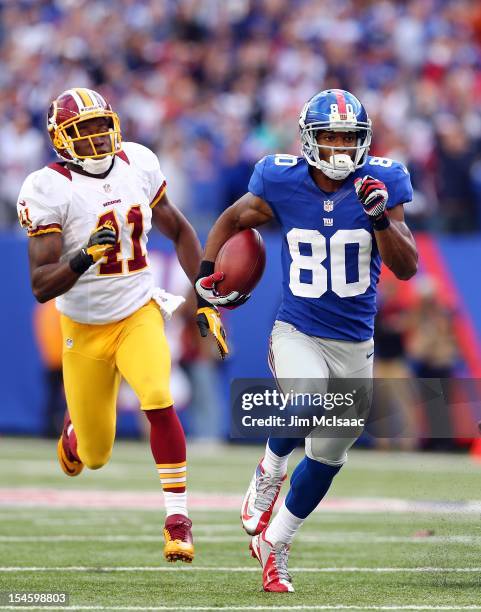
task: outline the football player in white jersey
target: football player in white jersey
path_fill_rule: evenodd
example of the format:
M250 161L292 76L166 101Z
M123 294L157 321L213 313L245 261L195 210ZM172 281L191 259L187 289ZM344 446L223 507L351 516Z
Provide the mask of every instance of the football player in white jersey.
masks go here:
M96 470L108 462L115 441L116 401L120 378L124 377L135 392L151 426L150 443L164 492L166 512L164 555L170 561L193 561L194 550L186 503L186 448L184 432L174 409L169 386L170 356L164 333L163 315L170 315L181 299L154 287L147 252L147 236L153 224L174 243L180 263L190 280L194 280L201 260L201 247L195 231L166 195L166 182L156 157L150 150L136 143L122 143L119 118L99 93L84 87L64 91L49 107L47 128L54 148L61 159L29 175L22 186L17 205L20 223L27 231L32 290L39 303L55 298L61 317L63 340L63 374L68 410L57 451L61 468L69 476L77 476L85 466ZM211 308L204 312L206 325L217 331L218 348L225 349L220 320L216 310Z

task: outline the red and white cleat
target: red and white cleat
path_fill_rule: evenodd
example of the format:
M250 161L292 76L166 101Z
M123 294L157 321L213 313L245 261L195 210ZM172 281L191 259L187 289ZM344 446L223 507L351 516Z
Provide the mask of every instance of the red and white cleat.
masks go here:
M256 469L245 496L242 504L241 515L242 526L249 535L257 535L268 525L277 499L283 484L287 476L277 477L272 476L263 469L261 460Z
M265 530L260 534L253 537L250 544L251 555L258 560L263 569L263 590L269 592L294 592L292 581L287 568L290 545L279 542L273 546L265 537Z
M191 563L194 557L194 552L193 539L191 531L192 525L192 520L181 514L175 514L167 517L164 526L164 536L165 540L164 555L168 562L174 562L178 560L188 563Z
M72 477L79 475L83 469L84 465L79 458L77 454L77 439L68 412L65 413L63 429L57 445L57 454L59 463L61 468L66 475Z

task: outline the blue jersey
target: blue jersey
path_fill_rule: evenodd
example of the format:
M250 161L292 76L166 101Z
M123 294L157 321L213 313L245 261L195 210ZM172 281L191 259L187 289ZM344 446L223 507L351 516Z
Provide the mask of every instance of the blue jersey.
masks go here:
M387 208L412 201L413 192L408 171L401 163L389 159L369 156L364 166L349 176L337 192L325 193L316 185L309 172L309 166L303 158L287 155L269 155L257 162L247 190L268 203L281 226L283 235L282 252L283 284L283 297L277 318L291 324L304 333L317 337L351 341L364 341L372 338L376 311L376 287L380 273L381 259L370 221L358 199L354 187L354 180L368 174L385 182L389 196Z

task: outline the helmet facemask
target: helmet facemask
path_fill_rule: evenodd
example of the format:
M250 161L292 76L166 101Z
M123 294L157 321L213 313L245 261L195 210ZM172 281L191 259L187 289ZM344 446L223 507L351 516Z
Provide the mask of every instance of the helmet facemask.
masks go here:
M344 180L348 175L365 164L371 142L372 132L370 119L363 121L358 121L352 110L352 106L348 106L348 114L343 116L334 111L330 121L310 121L307 125L305 121L309 108L310 101L305 104L301 113L299 122L301 137L301 151L303 156L309 164L319 169L330 178L334 180ZM357 132L357 141L355 146L332 146L319 144L316 137L319 131L328 131ZM328 162L320 158L320 149L328 149L330 153ZM355 152L352 157L345 152Z
M371 142L372 133L370 123L364 126L354 125L348 127L344 125L342 129L334 128L326 122L311 123L301 130L301 148L302 154L308 163L324 172L328 177L334 180L344 180L348 175L364 165L366 160ZM353 132L357 132L357 141L355 146L338 146L320 145L317 141L317 132L326 130ZM321 149L330 151L329 161L321 159L320 154ZM352 158L347 152L355 151Z
M48 128L55 149L60 157L65 160L76 164L89 173L96 174L106 172L110 167L114 155L122 150L122 143L119 118L117 114L111 110L103 109L96 109L74 115L58 125L55 121L55 111L49 120ZM78 124L95 118L107 118L110 125L108 130L85 135L81 135ZM94 140L104 136L109 136L110 150L100 152L95 144ZM89 143L91 153L82 155L77 149L79 143Z

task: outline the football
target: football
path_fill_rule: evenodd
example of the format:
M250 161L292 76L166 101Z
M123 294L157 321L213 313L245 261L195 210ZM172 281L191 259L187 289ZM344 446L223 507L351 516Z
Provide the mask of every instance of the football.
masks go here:
M222 247L217 256L215 263L215 271L224 273L224 279L216 284L217 291L222 295L226 295L232 291L237 291L242 294L250 294L261 279L265 266L266 259L264 243L258 231L254 229L246 229L232 236Z

